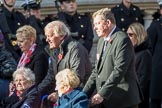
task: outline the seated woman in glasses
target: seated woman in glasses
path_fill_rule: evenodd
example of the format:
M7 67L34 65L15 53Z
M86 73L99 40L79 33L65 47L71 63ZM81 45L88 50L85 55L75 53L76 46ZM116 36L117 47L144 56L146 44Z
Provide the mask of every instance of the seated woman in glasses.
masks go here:
M151 72L152 62L152 58L150 50L150 45L147 37L147 33L143 26L139 23L135 23L131 24L128 28L127 33L129 37L130 38L135 50L136 62L136 68L137 76L139 80L140 86L144 96L144 100L139 104L139 108L149 108L149 90L150 80Z
M56 77L56 86L55 90L59 91L58 92L58 94L59 98L58 101L55 103L53 108L88 108L88 99L87 95L83 92L82 92L81 88L79 88L80 83L80 79L78 77L75 73L76 72L74 72L69 69L65 69L61 71L56 75L55 79Z
M33 90L35 87L35 76L33 72L30 69L22 67L20 68L18 68L13 74L13 82L15 86L15 88L14 92L7 97L2 100L0 107L5 108L39 108L40 102L41 97L40 96L38 92L34 90L33 92Z

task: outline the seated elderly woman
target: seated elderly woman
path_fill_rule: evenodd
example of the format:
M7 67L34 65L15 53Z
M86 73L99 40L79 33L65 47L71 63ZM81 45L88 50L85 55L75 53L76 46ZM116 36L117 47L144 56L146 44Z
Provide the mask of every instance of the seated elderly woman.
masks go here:
M18 68L13 74L13 82L15 86L15 88L14 92L10 94L11 95L3 99L1 103L0 108L21 108L19 107L24 108L40 108L40 96L38 92L34 89L35 87L35 76L33 72L30 69L22 67L20 68Z
M88 108L88 105L89 103L87 95L83 92L82 91L80 87L79 89L80 81L78 77L75 73L76 72L74 72L69 69L65 69L61 71L56 75L55 79L56 77L56 86L55 90L59 91L58 92L59 98L56 103L55 103L53 108Z

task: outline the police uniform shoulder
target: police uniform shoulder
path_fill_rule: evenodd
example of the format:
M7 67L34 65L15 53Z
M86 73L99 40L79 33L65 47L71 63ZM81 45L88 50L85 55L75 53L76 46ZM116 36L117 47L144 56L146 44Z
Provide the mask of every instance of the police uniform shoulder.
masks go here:
M158 18L154 21L157 22L161 21L160 20L160 18Z
M121 6L122 5L118 4L117 5L111 8L112 13L113 12L121 10Z
M15 13L18 14L22 14L19 10L15 10Z
M120 4L118 4L113 7L111 8L114 9L119 9L120 8Z
M78 14L77 18L78 16L78 19L88 19L90 17L88 15L84 14Z
M140 11L140 8L137 6L132 4L131 7L134 11Z

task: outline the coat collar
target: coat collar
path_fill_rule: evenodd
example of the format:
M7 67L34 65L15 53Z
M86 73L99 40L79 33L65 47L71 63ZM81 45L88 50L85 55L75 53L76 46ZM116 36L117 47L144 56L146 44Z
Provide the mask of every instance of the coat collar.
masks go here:
M68 98L67 99L71 100L81 92L81 88L79 87L77 88L76 88L70 92L61 96L64 98Z

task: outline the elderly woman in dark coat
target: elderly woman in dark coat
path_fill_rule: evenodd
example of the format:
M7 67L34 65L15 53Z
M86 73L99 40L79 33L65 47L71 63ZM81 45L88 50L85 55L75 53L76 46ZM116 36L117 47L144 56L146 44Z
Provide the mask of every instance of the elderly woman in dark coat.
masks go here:
M36 77L36 85L37 85L43 80L47 73L48 67L48 57L44 50L43 46L40 46L36 44L36 30L32 27L28 25L26 25L18 29L16 34L17 42L18 45L23 53L19 61L17 68L23 67L27 67L31 69L34 73Z
M9 94L11 95L7 97L2 100L0 107L3 108L40 108L40 100L41 98L39 92L35 90L33 90L35 87L35 74L28 68L21 67L17 69L13 74L13 83L15 86L15 90Z
M127 33L129 37L130 38L135 50L136 58L136 70L140 85L142 91L144 96L144 100L142 102L139 106L139 108L149 108L149 89L151 73L152 65L152 56L150 50L149 52L150 47L149 42L147 37L147 33L144 28L140 23L135 23L131 24L128 28Z

